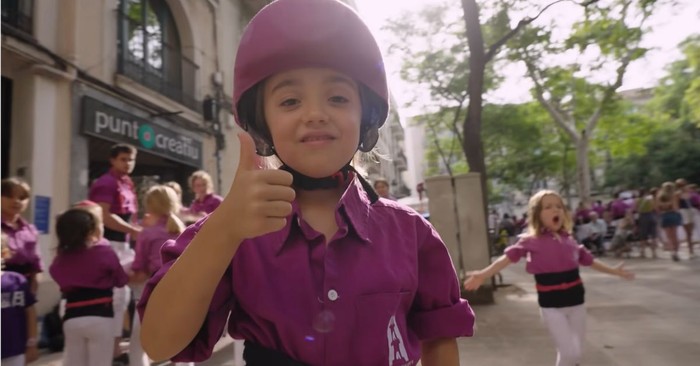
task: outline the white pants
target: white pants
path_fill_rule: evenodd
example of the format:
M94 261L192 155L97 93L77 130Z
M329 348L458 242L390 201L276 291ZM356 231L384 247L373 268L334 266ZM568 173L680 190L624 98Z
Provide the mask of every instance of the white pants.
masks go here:
M90 316L85 316L66 320L63 324L63 328L65 339L63 366L111 366L114 346L114 338L112 330L113 318Z
M130 299L130 290L127 285L123 287L113 289L113 300L114 316L113 321L114 337L121 337L124 329L124 318ZM117 255L123 268L129 270L134 260L135 253L129 246L127 242L110 241L111 246Z
M4 358L0 361L1 366L25 366L25 356L26 355L22 354L20 355Z
M557 366L573 366L580 365L582 356L583 344L585 337L585 333L586 311L584 305L577 305L577 306L558 308L541 308L542 319L548 329L557 349Z

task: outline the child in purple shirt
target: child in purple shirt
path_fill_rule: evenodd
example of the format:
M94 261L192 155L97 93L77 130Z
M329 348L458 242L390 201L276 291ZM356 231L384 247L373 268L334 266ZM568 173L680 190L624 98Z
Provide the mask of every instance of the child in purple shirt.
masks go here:
M247 365L393 365L456 366L459 362L456 337L472 336L474 316L469 304L461 298L458 280L446 247L430 224L414 211L398 203L379 199L369 183L349 164L358 151L372 151L388 112L388 91L382 56L370 31L353 10L337 0L279 0L262 9L247 26L238 49L234 74L234 103L237 121L248 133L240 133L240 162L228 195L214 212L187 229L177 240L166 242L162 251L164 266L149 280L138 308L142 316L142 342L152 359L206 360L225 327L234 338L247 340L244 355ZM279 169L261 169L256 153L262 156L275 155L284 165Z
M24 220L21 216L27 209L30 196L30 188L27 183L17 178L7 178L2 180L1 187L2 200L1 204L2 220L2 232L6 235L8 249L14 254L5 261L6 270L22 274L27 278L32 291L35 295L38 287L37 274L43 271L43 266L39 255L38 240L38 232L33 225Z
M107 240L102 237L101 212L100 207L94 204L88 208L73 208L60 215L56 223L56 231L58 238L57 254L48 271L59 286L66 302L63 320L63 329L65 337L64 365L77 366L92 366L111 365L114 346L113 325L114 310L112 296L114 287L122 287L126 285L128 277Z
M557 348L557 366L574 366L581 363L581 358L585 326L584 291L583 283L579 275L579 266L590 266L595 270L629 279L635 278L633 274L623 268L623 264L612 267L594 258L584 246L577 243L571 235L571 219L560 196L555 191L543 190L531 197L528 207L528 232L515 244L506 249L505 254L485 269L469 273L464 285L467 290L476 290L486 279L499 272L510 264L518 262L523 257L527 258L526 271L535 276L538 299L544 321L548 328Z
M213 182L211 176L206 172L201 170L193 173L189 178L189 184L190 188L195 195L195 197L190 206L190 207L183 211L183 217L188 221L193 223L214 211L219 206L223 200L223 198L213 193Z
M144 205L146 212L154 223L153 225L144 227L138 237L136 244L134 261L130 267L133 272L132 279L132 286L134 290L134 297L137 302L143 289L143 285L162 265L160 251L161 247L166 241L174 239L184 231L184 225L177 216L180 207L178 194L171 188L164 185L157 185L150 188L146 193L144 200ZM134 366L150 366L150 361L143 351L140 340L140 322L138 317L134 317L131 332L129 347L129 365Z
M38 357L37 338L37 319L35 306L36 298L30 288L28 280L22 275L15 272L7 271L4 264L5 260L11 258L13 253L8 244L7 236L2 232L2 266L1 281L2 295L1 332L0 363L4 366L23 366L27 363L35 361Z

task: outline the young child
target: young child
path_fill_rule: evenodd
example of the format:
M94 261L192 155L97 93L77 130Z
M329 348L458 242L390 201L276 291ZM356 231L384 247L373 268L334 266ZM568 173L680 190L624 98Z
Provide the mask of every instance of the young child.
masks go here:
M127 284L128 278L109 242L103 236L100 205L83 202L75 208L70 209L58 217L56 224L56 231L58 238L57 254L49 269L51 275L59 286L66 301L63 327L65 338L64 365L69 366L87 365L91 366L112 365L112 359L114 343L113 326L114 309L112 296L114 287L122 287Z
M164 185L157 185L150 188L146 193L144 200L144 205L146 212L154 223L152 226L145 226L137 239L134 262L131 266L133 273L131 279L135 300L138 301L144 282L161 267L160 247L168 240L174 239L184 231L184 225L177 216L180 207L178 194L171 188ZM136 315L133 320L131 336L129 346L129 361L131 366L149 366L150 362L143 350L140 339L140 321Z
M43 271L43 266L39 255L38 240L38 232L34 226L26 221L21 216L28 207L30 195L30 185L16 177L3 179L1 185L2 200L1 204L2 220L2 233L7 234L7 245L13 255L5 260L6 271L19 273L25 276L29 282L31 291L36 294L38 287L37 274Z
M476 290L487 279L511 264L517 262L523 257L527 258L526 271L534 275L537 283L538 299L543 319L555 343L557 351L557 366L573 366L581 363L585 324L584 289L579 273L579 265L590 266L595 270L629 279L635 277L632 273L623 269L623 264L611 267L596 259L592 255L583 245L579 245L571 236L571 217L565 208L561 197L553 191L544 190L537 193L530 199L528 210L529 225L527 234L523 235L516 244L506 249L505 254L485 269L470 273L464 284L466 290Z
M38 357L37 340L37 318L35 306L36 300L27 280L22 274L5 270L5 260L11 258L13 254L8 245L8 236L3 232L1 236L2 260L1 287L2 289L1 332L0 363L4 366L23 366L27 363L35 361Z
M458 280L446 247L432 227L417 212L390 200L379 200L371 185L349 165L357 151L371 151L388 113L388 93L382 57L372 34L353 10L336 0L277 0L261 10L246 27L238 49L234 77L234 104L238 123L251 134L240 133L241 153L238 169L227 197L213 213L186 230L176 241L167 241L162 250L164 264L147 284L138 309L142 315L142 343L151 358L200 361L209 357L225 326L233 337L246 340L245 358L247 365L417 365L459 365L456 337L473 335L474 314L466 301L461 299ZM261 170L254 151L263 156L274 155L285 164L281 169Z

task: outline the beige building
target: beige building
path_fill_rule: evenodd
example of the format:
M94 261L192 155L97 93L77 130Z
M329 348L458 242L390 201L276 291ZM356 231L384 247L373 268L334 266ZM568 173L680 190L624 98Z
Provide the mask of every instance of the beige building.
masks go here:
M55 217L73 202L86 198L90 182L108 170L108 148L115 142L131 143L139 149L134 177L137 183L145 180L176 181L186 188L188 174L200 168L212 173L218 192L225 193L233 178L239 153L233 118L230 112L235 51L244 25L266 1L242 0L214 0L202 1L180 0L155 1L143 0L68 0L54 1L2 0L2 177L18 176L28 181L33 189L28 218L41 229L40 246L44 262L47 267L53 257ZM45 274L40 289L40 312L45 312L59 298L55 284ZM213 104L220 106L218 113L211 113ZM185 203L192 195L185 188Z

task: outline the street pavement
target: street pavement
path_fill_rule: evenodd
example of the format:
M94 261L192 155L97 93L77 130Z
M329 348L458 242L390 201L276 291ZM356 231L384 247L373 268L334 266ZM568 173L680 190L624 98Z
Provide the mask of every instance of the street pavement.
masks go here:
M681 262L673 263L666 252L657 260L633 258L625 260L628 268L637 274L636 281L626 281L588 269L581 271L586 286L587 328L583 365L602 366L687 366L700 364L700 258L688 259L684 249ZM509 366L514 365L555 365L555 350L547 332L540 320L533 277L524 272L524 265L519 262L503 271L503 285L496 292L496 303L492 305L476 306L477 328L475 337L458 339L461 365ZM225 337L210 360L199 364L199 366L237 366L233 360L233 343ZM59 365L60 355L51 355L53 363L47 356L33 365ZM602 258L611 265L619 260Z

